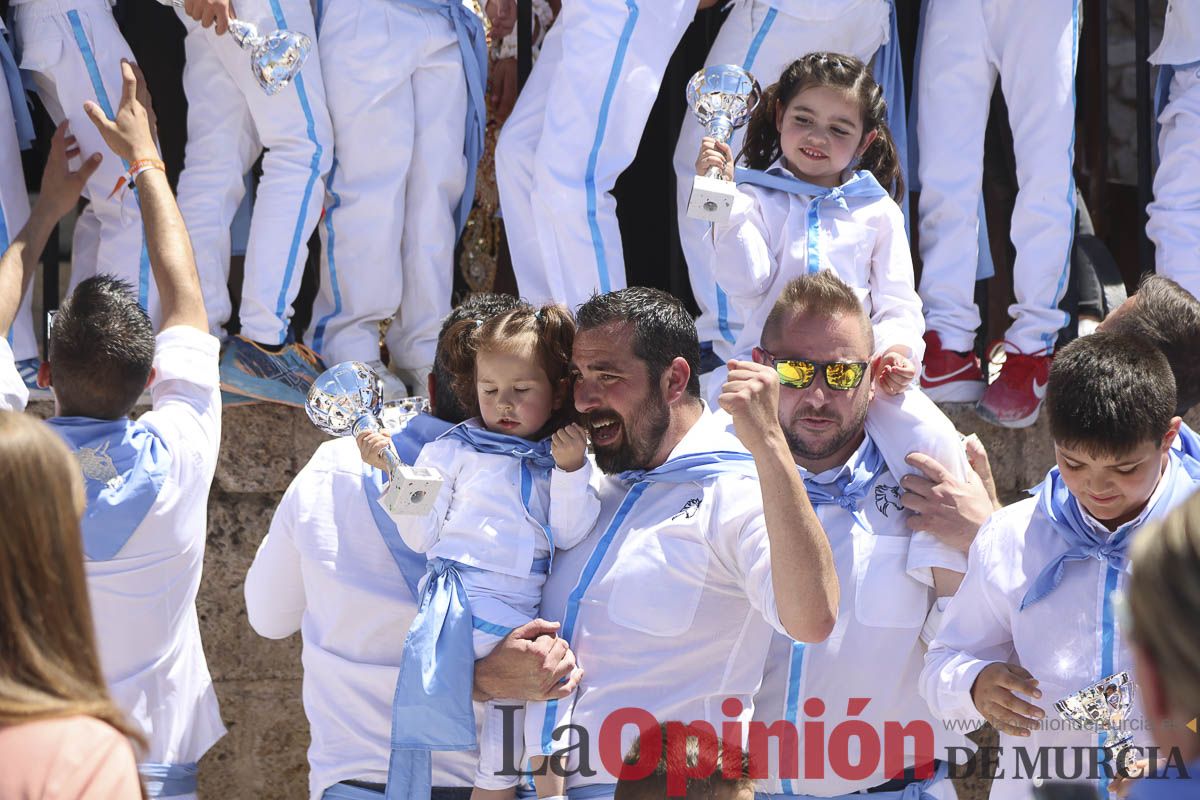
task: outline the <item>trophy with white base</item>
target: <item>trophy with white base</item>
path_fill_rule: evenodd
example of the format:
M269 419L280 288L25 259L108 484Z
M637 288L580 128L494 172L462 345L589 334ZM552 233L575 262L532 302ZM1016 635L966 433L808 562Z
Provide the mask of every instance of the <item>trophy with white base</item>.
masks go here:
M1106 734L1104 748L1113 755L1114 765L1125 774L1137 774L1135 753L1131 748L1134 733L1129 729L1128 720L1134 699L1134 685L1128 672L1122 671L1103 679L1056 702L1055 708L1063 718L1083 728Z
M334 436L357 436L365 431L384 431L380 418L387 420L389 434L395 433L417 414L428 410L428 400L420 397L412 397L384 404L382 386L378 375L368 366L360 362L348 361L333 366L317 377L309 391L306 402L306 410L311 421L321 430ZM380 500L390 512L408 515L423 515L431 509L443 482L436 470L405 465L399 458L391 444L382 454L388 466L388 485Z
M687 87L688 104L704 127L707 135L722 143L728 143L734 130L748 122L761 97L759 86L751 74L736 65L717 65L702 70L694 75ZM705 175L694 177L688 205L688 217L712 222L726 222L729 218L735 192L735 185L722 177L721 170L714 166Z
M257 27L251 23L229 17L229 33L238 46L250 52L251 72L267 95L274 95L289 84L301 69L312 47L312 40L305 34L287 30L276 30L264 36L259 34ZM184 0L158 0L163 5L184 9Z

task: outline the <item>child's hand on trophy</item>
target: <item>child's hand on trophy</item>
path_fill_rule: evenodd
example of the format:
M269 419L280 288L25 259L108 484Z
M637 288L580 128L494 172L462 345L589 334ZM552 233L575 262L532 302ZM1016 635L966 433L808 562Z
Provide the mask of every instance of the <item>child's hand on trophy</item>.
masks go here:
M369 465L387 472L389 468L385 455L391 446L391 438L380 431L365 431L357 436L356 440L362 460Z
M732 152L727 143L719 142L713 137L704 137L701 143L700 152L696 162L696 175L705 176L711 168L716 168L727 181L734 181L734 160Z
M230 19L236 17L230 0L185 0L183 9L188 16L197 21L205 28L215 26L216 35L222 35L227 32Z

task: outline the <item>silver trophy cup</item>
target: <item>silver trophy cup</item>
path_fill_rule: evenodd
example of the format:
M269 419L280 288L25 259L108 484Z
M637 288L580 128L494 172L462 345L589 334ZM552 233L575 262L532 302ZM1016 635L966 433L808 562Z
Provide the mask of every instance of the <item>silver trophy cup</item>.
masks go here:
M734 130L748 122L761 97L761 92L754 76L736 65L718 65L709 67L695 74L687 86L687 101L708 135L723 143L728 143ZM706 175L694 177L688 207L688 217L713 222L726 222L729 217L735 192L734 185L722 177L720 169L711 166Z
M1105 733L1105 748L1113 754L1114 766L1127 772L1134 772L1135 753L1130 748L1134 736L1127 723L1134 699L1134 685L1128 672L1122 671L1099 681L1056 702L1054 707L1063 718L1083 728Z
M309 391L306 402L306 410L311 421L321 430L334 436L357 436L365 431L379 431L398 432L413 417L429 408L426 398L410 397L388 403L382 403L383 390L379 377L370 367L360 362L348 361L334 365L318 376ZM420 515L426 513L432 506L442 485L442 478L435 470L408 466L403 463L390 445L383 456L388 465L388 485L381 499L386 508L396 513ZM386 427L380 423L381 418L386 421Z
M274 95L288 85L301 69L312 47L312 40L305 34L287 30L276 30L264 36L260 35L255 25L231 17L229 21L229 33L240 47L250 53L252 73L267 95ZM161 4L180 8L184 8L184 0L158 0Z

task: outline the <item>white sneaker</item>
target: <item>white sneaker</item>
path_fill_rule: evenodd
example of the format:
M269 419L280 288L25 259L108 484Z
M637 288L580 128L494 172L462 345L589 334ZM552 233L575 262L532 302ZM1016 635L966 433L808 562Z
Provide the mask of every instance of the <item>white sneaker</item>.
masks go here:
M380 359L364 363L369 367L374 370L381 380L383 391L383 398L384 402L400 399L409 395L405 382L398 378Z
M395 372L408 386L410 396L425 396L428 392L428 378L432 371L432 366L396 369Z

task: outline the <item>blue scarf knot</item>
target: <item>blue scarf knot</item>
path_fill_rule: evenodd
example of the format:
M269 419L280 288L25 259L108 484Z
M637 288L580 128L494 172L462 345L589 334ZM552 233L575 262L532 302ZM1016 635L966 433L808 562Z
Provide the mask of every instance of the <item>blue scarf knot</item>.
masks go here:
M855 462L830 482L817 482L814 477L804 477L804 483L813 507L820 505L836 505L852 514L857 516L862 502L878 477L887 469L886 461L871 439L866 439Z

